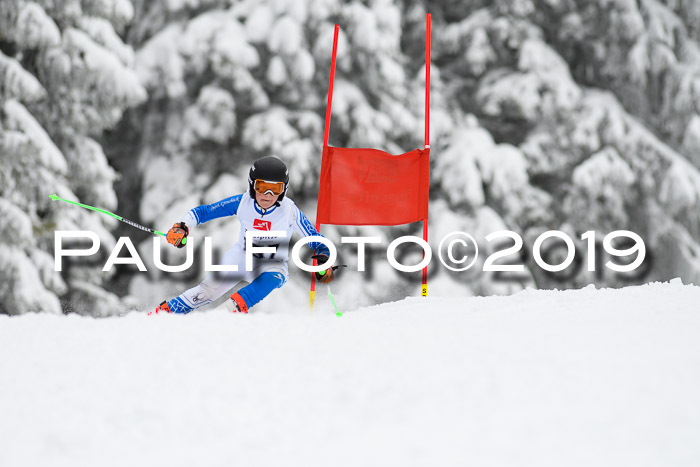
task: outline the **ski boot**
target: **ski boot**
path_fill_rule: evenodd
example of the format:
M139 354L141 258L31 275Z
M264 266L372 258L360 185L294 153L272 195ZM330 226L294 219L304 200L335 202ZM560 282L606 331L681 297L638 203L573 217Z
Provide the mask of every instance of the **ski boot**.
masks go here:
M235 312L248 313L248 308L246 303L242 296L237 293L233 293L230 297L224 304L226 309L231 312Z
M155 309L155 311L151 312L148 313L148 317L154 314L158 314L162 312L172 313L167 303L167 301L163 301L160 305L160 306Z

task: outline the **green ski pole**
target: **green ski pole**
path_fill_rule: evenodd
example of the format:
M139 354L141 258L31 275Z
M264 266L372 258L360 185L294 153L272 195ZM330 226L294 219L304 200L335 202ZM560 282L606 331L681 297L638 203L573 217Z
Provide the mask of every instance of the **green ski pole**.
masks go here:
M106 210L83 204L65 199L54 194L48 196L54 201L61 201L105 214L106 214L120 221L142 230L146 231L150 233L159 235L166 236L167 234L144 226L113 213ZM187 241L187 237L183 238L181 243L185 245Z
M331 291L330 284L328 287L328 294L332 304L336 312L336 316L340 317L343 316L343 313L339 311L339 310L336 304L333 296Z

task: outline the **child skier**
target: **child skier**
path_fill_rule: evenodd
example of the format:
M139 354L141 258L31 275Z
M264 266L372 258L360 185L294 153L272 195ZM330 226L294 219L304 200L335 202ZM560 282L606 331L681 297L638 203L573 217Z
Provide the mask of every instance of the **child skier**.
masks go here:
M210 205L202 205L191 210L169 230L166 238L169 243L179 248L183 247L182 241L189 235L189 226L194 226L220 217L237 215L242 225L238 242L223 255L222 265L238 265L238 272L211 273L199 284L175 298L162 302L155 312L186 313L211 303L244 279L249 284L230 296L226 303L226 309L247 313L250 308L262 300L275 289L280 287L286 282L288 274L288 253L292 230L303 236L321 236L292 200L285 196L289 179L287 168L283 161L275 156L266 156L255 161L249 172L249 192L230 197ZM252 271L246 271L245 264L246 231L286 231L286 237L254 237L254 247L276 247L276 253L253 254L255 261ZM322 242L310 242L309 246L313 249L320 265L328 260L329 251ZM315 274L319 281L329 283L334 277L333 268Z

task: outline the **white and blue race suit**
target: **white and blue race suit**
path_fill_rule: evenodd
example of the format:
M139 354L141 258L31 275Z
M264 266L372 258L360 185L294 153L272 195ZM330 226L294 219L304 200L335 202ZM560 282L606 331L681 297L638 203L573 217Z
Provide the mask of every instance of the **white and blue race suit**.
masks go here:
M244 193L230 197L212 204L199 206L189 211L181 220L190 227L222 217L237 215L240 222L241 228L238 242L225 253L220 261L219 265L238 265L238 272L212 272L199 284L167 302L171 311L175 313L187 313L197 308L210 304L241 281L246 281L250 283L238 291L250 309L275 289L280 287L287 281L288 269L289 242L294 231L303 237L312 236L321 236L305 215L299 209L293 201L287 197L267 209L262 209L248 193ZM246 232L252 230L259 234L254 238L254 246L276 246L276 253L254 254L253 271L246 271L245 258ZM328 248L322 242L309 242L309 246L318 254L330 255ZM287 234L283 237L265 237L264 231L283 231Z

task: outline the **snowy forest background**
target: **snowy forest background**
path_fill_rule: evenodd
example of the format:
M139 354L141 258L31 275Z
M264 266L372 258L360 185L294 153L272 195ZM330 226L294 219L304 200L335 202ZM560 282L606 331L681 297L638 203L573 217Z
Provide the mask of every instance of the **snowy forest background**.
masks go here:
M473 1L205 0L0 0L0 279L0 313L19 314L30 311L67 312L105 316L151 307L200 281L204 272L165 274L152 267L152 237L107 216L48 199L51 193L105 209L164 232L190 208L245 191L248 165L261 155L278 154L291 168L290 196L314 220L334 23L341 25L330 145L379 148L398 154L423 145L425 14L432 13L430 244L450 232L463 229L480 239L494 230L516 230L529 247L544 230L566 231L581 246L580 234L594 229L599 237L619 228L638 232L646 243L649 258L639 274L623 275L604 269L591 274L582 266L556 276L546 274L524 253L527 274L504 277L479 272L453 273L432 261L429 295L503 295L528 287L569 289L590 283L614 287L676 277L700 285L700 3L695 0L513 0ZM385 240L367 274L356 273L353 249L341 248L342 260L350 266L332 286L345 307L382 302L420 293L420 273L402 277L382 258L390 241L402 234L422 235L420 223L392 228L324 227L322 231L340 247L340 235L379 235ZM108 254L120 236L130 236L150 269L146 274L131 266L117 266L111 274L100 272L105 260L54 271L53 247L55 230L93 230ZM192 236L211 236L222 251L235 242L238 223L234 217L196 227ZM308 294L308 274L293 267L282 303L304 303ZM171 265L183 260L184 252L167 249Z

